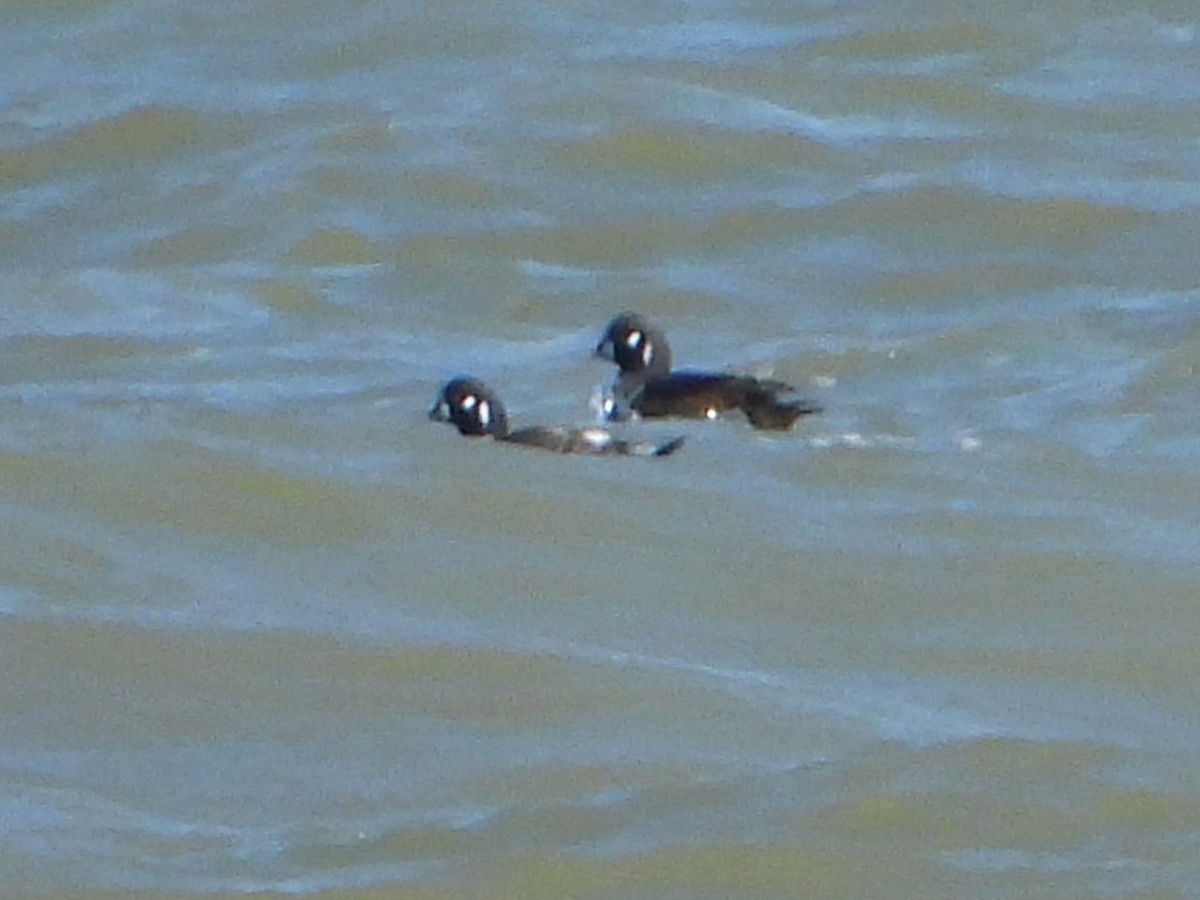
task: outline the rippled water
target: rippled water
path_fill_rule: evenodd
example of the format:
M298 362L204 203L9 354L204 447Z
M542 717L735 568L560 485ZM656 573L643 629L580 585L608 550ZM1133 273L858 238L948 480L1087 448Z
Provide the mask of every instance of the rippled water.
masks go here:
M0 8L0 720L0 894L89 897L269 893L407 897L1200 897L1197 661L1200 523L1200 290L1199 15L1191 2L515 4L15 2ZM589 395L611 372L589 352L612 314L632 307L666 328L679 365L743 370L789 380L827 408L784 435L757 435L739 421L640 424L629 433L689 436L683 452L662 461L565 458L465 439L424 417L442 380L467 371L495 385L517 424L590 422Z

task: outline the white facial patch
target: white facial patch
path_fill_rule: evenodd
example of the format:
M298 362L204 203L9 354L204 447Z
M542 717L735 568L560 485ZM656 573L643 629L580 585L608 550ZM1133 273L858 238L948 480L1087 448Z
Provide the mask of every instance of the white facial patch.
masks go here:
M630 349L635 349L643 342L643 332L639 330L633 330L627 335L625 340L626 346Z
M710 420L715 419L720 415L717 409L713 407L710 407L706 409L704 414L706 418Z
M487 426L490 421L490 404L486 401L480 401L478 404L478 418L482 426ZM476 398L472 397L472 401Z
M463 410L468 411L473 410L479 399L473 394L468 394L463 397L460 402L460 405Z

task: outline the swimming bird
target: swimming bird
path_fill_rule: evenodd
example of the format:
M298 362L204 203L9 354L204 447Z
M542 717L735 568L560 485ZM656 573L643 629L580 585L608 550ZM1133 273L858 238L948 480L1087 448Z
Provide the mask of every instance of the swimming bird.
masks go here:
M489 436L498 441L539 448L562 454L609 456L667 456L683 445L684 437L678 437L659 443L630 441L616 438L606 429L595 427L572 429L559 426L530 426L513 431L509 429L505 407L493 390L476 378L462 376L452 379L444 385L437 401L429 413L431 419L448 422L456 426L460 434L471 437Z
M616 363L621 371L604 402L604 412L609 419L624 419L635 413L644 417L664 417L714 418L727 411L740 409L754 428L767 430L786 430L800 417L822 411L820 405L804 399L781 399L780 395L794 393L794 387L780 381L726 373L671 369L672 355L664 334L639 314L628 312L617 316L608 325L595 350L596 355Z

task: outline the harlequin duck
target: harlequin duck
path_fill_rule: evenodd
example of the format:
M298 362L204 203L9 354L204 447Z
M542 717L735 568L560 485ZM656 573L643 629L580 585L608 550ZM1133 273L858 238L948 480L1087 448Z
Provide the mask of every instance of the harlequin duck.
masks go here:
M671 351L662 332L636 313L625 313L611 320L595 351L596 355L614 361L621 371L612 388L612 395L603 400L603 411L609 419L628 418L631 412L646 417L672 416L713 419L727 410L741 410L755 429L787 430L800 416L822 411L815 402L800 399L782 400L778 394L793 393L795 389L780 381L733 374L671 369Z
M609 456L666 456L680 447L685 439L680 437L661 443L635 442L617 439L605 429L594 427L576 429L536 426L509 431L505 407L494 392L481 381L467 376L451 379L443 388L438 401L430 411L429 418L454 424L462 435L474 437L491 436L497 440L549 450L555 453Z

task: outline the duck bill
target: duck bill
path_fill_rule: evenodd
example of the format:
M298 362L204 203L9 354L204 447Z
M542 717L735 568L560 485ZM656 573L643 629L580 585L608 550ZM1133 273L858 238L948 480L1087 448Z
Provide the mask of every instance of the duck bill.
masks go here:
M615 350L613 340L606 338L597 345L594 351L593 356L615 362Z
M438 401L429 411L428 415L430 420L446 422L450 420L449 413L449 405L444 401Z

